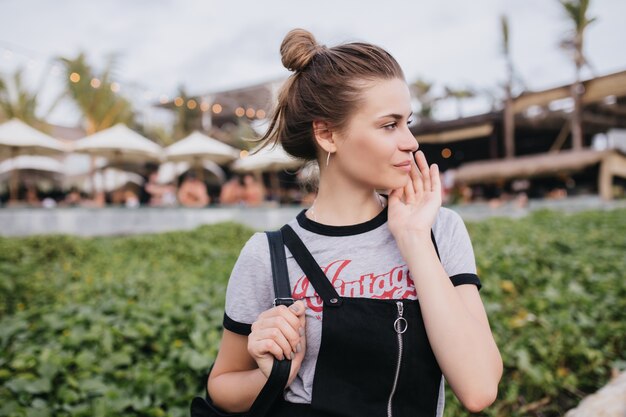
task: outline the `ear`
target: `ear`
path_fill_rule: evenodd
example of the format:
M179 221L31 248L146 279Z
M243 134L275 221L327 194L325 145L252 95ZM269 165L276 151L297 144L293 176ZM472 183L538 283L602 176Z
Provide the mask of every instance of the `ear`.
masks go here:
M335 152L336 150L335 142L333 137L333 133L328 122L320 120L314 120L313 123L313 135L319 147L325 152Z

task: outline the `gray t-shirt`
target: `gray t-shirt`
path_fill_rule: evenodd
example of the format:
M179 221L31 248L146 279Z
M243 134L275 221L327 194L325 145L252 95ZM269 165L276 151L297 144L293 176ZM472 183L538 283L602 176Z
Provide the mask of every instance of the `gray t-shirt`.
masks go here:
M407 266L387 225L387 206L376 217L364 223L346 226L328 226L310 220L304 214L304 209L288 223L301 239L341 296L393 299L417 299L416 291ZM261 312L271 308L274 296L269 246L265 232L254 233L244 246L231 274L227 289L225 309L224 326L228 330L245 335L250 334L250 327ZM285 392L285 400L296 403L311 403L313 382L316 361L320 346L322 325L322 301L287 248L285 248L293 298L304 300L306 307L306 338L307 346L303 362L297 376ZM460 216L455 211L441 206L432 228L442 265L454 284L474 284L481 287L477 276L473 250L467 230ZM441 415L443 408L443 382L442 378L437 415Z

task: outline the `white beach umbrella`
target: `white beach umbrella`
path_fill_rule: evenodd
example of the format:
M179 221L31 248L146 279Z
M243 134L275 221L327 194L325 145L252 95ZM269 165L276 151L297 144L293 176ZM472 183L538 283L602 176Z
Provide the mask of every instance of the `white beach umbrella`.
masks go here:
M7 180L15 171L19 171L22 178L26 177L30 179L39 179L60 180L64 174L64 165L58 160L50 157L42 156L36 156L22 155L11 159L5 160L0 163L0 182Z
M0 162L0 175L5 175L15 170L32 170L64 174L64 166L60 161L51 157L42 156L20 155L20 156Z
M106 168L95 172L91 177L89 174L77 175L66 177L64 183L65 187L70 188L75 187L84 192L91 193L98 191L110 192L117 189L130 182L140 186L144 184L144 178L135 173L120 170L113 168Z
M163 148L155 143L127 127L125 124L118 124L110 128L98 132L88 136L75 142L73 148L74 152L88 154L95 158L104 156L107 160L107 166L116 168L126 171L134 171L143 172L147 163L159 163L163 158ZM92 180L94 184L91 188L98 188L95 175ZM95 171L95 162L92 167Z
M99 156L106 157L111 164L122 163L137 163L158 162L162 160L163 150L159 145L139 134L122 124L118 124L110 128L103 130L79 140L74 143L73 150L79 153L85 153L95 156Z
M17 157L22 155L35 156L51 156L63 154L69 149L64 143L36 129L17 119L13 119L1 125L0 126L0 160L10 158L15 162ZM19 169L11 169L12 173L10 189L10 200L17 200L18 175Z
M157 182L161 184L165 184L170 183L176 180L178 176L193 168L189 162L166 162L159 166ZM206 171L211 174L208 177L203 174L203 180L211 184L220 184L224 183L226 179L226 175L223 169L213 161L204 161L201 166L202 171Z
M68 150L68 146L62 142L32 127L17 119L13 119L1 125L0 126L0 159L13 158L20 155L37 155L50 156L62 154Z
M165 156L169 161L180 162L188 162L194 165L200 165L200 163L207 160L220 164L224 164L235 160L239 155L239 150L223 143L215 139L196 131L165 149Z
M231 169L236 172L242 173L249 172L279 171L285 169L292 169L297 168L303 165L305 161L295 158L287 153L279 143L275 145L270 145L257 152L259 147L252 150L248 156L238 159L231 165Z

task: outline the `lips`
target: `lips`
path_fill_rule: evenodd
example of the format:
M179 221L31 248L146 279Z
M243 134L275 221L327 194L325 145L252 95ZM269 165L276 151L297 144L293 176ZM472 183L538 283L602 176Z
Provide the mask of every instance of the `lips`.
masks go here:
M406 161L398 164L393 165L397 167L410 166L411 162L410 161Z
M398 164L396 164L393 166L405 172L410 172L412 168L411 165L410 161L405 161L405 162Z

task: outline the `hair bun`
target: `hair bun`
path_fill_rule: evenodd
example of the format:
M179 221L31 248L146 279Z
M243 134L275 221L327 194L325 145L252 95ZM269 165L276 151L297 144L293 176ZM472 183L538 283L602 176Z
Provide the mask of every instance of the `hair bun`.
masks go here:
M302 29L292 29L285 37L280 47L281 59L283 66L291 71L299 71L303 69L310 63L313 58L322 48L317 42L314 37L309 31Z

